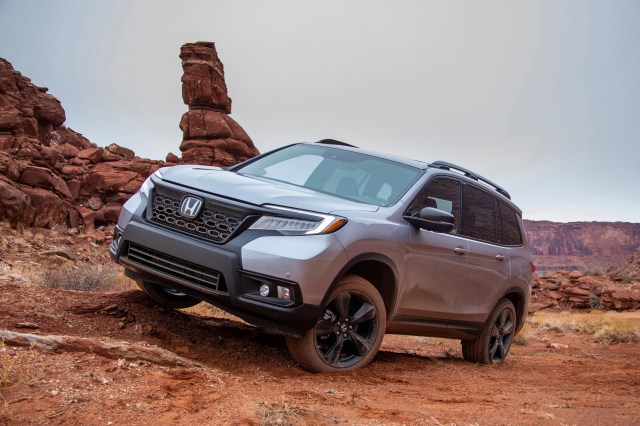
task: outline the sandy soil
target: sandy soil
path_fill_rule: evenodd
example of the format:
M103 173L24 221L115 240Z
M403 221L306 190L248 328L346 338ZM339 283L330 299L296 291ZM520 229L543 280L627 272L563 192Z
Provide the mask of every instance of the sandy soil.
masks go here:
M204 315L158 308L139 292L109 293L79 292L45 288L5 276L0 276L0 329L31 333L92 337L104 342L122 341L161 347L202 364L202 368L165 367L142 361L106 358L92 353L76 352L51 353L47 351L5 347L1 360L19 360L10 368L20 376L17 384L0 390L0 424L217 424L618 424L640 424L640 344L597 345L586 335L553 333L530 335L526 345L514 346L506 363L500 366L480 366L464 362L460 356L460 344L456 341L387 335L380 352L371 365L362 370L346 374L315 375L300 370L289 357L282 337L267 335L226 315ZM100 307L97 312L81 313L78 307Z

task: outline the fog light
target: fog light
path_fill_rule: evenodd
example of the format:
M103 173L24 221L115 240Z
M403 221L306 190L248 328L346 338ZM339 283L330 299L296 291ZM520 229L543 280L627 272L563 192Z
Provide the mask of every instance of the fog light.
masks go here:
M266 297L269 295L270 289L268 285L266 284L262 284L259 289L259 292L261 296Z
M291 298L290 289L286 287L281 286L277 286L277 290L278 298L286 300L291 300Z

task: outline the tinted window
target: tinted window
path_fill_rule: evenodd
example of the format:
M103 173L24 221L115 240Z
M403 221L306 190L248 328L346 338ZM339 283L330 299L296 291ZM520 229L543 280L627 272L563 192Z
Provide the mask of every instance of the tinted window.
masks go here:
M463 195L461 229L460 233L469 237L489 242L498 242L497 211L496 201L494 197L481 190L469 185L464 185L463 190Z
M510 207L504 203L500 202L500 214L502 225L502 243L505 245L511 245L513 246L522 245L522 237L516 214L516 212Z
M409 209L408 213L413 216L417 217L422 209L426 207L431 207L439 209L452 214L455 218L454 227L451 233L458 233L460 222L460 182L455 180L446 178L437 178L428 182L424 188L420 193L413 201Z

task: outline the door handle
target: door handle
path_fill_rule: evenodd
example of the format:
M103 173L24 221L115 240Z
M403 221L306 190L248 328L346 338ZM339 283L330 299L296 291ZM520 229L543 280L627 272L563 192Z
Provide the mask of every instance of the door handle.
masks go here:
M499 254L495 256L496 260L501 261L505 260L508 257L502 254Z
M462 247L455 247L454 250L455 253L459 255L463 255L467 253L467 249L466 249Z

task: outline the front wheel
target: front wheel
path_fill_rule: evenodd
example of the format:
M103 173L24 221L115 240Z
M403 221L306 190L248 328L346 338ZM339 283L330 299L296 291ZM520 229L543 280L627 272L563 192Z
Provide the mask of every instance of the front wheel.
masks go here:
M182 308L186 308L197 305L201 301L177 290L168 288L147 282L137 282L138 286L155 302L159 305L163 307L178 309Z
M463 358L468 361L483 364L493 364L503 362L509 351L516 329L516 316L515 309L512 302L507 299L501 299L494 309L489 317L479 338L475 340L462 340L462 347Z
M386 312L384 303L379 293L371 283L359 276L348 275L341 280L331 294L323 315L312 329L301 338L287 337L287 346L292 356L301 367L311 372L337 372L353 370L365 366L373 359L379 348L385 332L386 322Z

